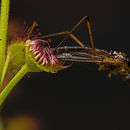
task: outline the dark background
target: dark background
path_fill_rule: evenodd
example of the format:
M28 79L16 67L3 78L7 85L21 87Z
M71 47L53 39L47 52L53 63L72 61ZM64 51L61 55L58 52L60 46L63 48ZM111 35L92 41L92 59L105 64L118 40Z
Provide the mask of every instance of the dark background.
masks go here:
M91 121L95 121L99 120L100 115L100 111L105 111L108 106L98 108L96 104L122 104L129 103L128 94L124 88L129 88L129 86L122 80L120 76L113 76L110 80L107 76L108 72L99 72L97 66L93 64L83 63L74 63L70 68L60 71L55 74L51 74L46 72L30 74L30 78L26 77L19 82L15 89L10 96L5 104L3 114L5 116L13 115L24 112L36 114L41 120L45 119L47 123L46 129L52 130L73 129L77 127L81 129L87 129ZM96 48L108 50L115 50L124 52L130 56L129 40L130 28L130 12L129 3L124 2L120 0L111 0L107 1L103 0L88 0L84 1L80 0L61 1L33 0L11 0L10 15L10 19L16 19L21 21L21 22L25 20L30 26L34 20L38 23L40 31L42 35L69 30L84 16L90 16L91 20L92 29ZM89 41L86 24L82 24L74 33L84 44L88 45ZM110 106L109 112L102 117L102 118L109 117L113 120L113 116L118 118L117 109L114 109ZM52 46L56 46L60 42L63 37L58 38L53 38L52 41L55 41ZM72 41L68 39L63 45L69 45ZM118 128L125 127L117 125L114 130L118 130ZM90 122L85 122L86 117L90 119ZM112 116L110 111L116 113ZM94 120L95 116L98 118ZM105 123L103 120L100 122ZM77 43L73 43L74 46ZM76 121L73 120L74 117Z

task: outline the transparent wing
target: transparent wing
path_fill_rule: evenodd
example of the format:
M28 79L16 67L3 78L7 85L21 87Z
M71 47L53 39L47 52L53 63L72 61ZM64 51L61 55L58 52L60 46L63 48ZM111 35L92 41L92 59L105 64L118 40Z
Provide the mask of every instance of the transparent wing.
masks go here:
M60 53L56 54L56 57L61 60L67 61L82 62L90 62L99 63L103 62L104 56L100 55L91 54L86 52L78 52L74 51L76 52L70 52Z

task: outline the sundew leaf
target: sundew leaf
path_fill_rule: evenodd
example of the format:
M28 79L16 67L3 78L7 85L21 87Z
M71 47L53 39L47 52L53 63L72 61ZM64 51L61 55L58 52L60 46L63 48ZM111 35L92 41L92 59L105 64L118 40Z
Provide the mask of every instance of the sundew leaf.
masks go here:
M8 73L11 72L12 73L13 72L17 72L22 66L23 64L24 66L25 60L25 46L23 42L19 41L18 41L16 42L15 42L9 45L7 52L7 56L8 54L9 56L10 57L7 71Z

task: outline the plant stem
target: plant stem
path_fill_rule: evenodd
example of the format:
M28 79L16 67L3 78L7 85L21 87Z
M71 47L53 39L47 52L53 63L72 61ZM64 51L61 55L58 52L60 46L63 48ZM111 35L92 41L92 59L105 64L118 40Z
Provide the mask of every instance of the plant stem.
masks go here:
M10 0L1 0L1 10L0 25L0 87L2 83L2 76L3 68L5 60L5 56L6 42L7 31L8 25L8 21L9 9L9 5L10 1L9 3Z
M4 90L0 93L0 108L3 102L4 102L6 98L14 87L18 82L19 81L20 81L23 76L28 72L28 68L26 64L21 68L21 69L13 78L8 84Z
M3 80L5 76L8 66L10 58L10 55L7 55L4 67L3 68L2 78L1 80L3 83Z

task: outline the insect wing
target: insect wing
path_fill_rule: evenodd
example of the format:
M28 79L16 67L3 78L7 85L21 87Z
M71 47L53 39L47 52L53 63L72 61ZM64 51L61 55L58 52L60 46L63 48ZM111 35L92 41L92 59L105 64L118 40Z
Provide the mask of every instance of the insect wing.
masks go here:
M88 53L84 52L78 52L74 51L76 52L72 52L58 53L56 56L57 58L61 60L67 61L82 62L93 62L96 63L94 62L98 63L102 62L104 58L101 56Z

